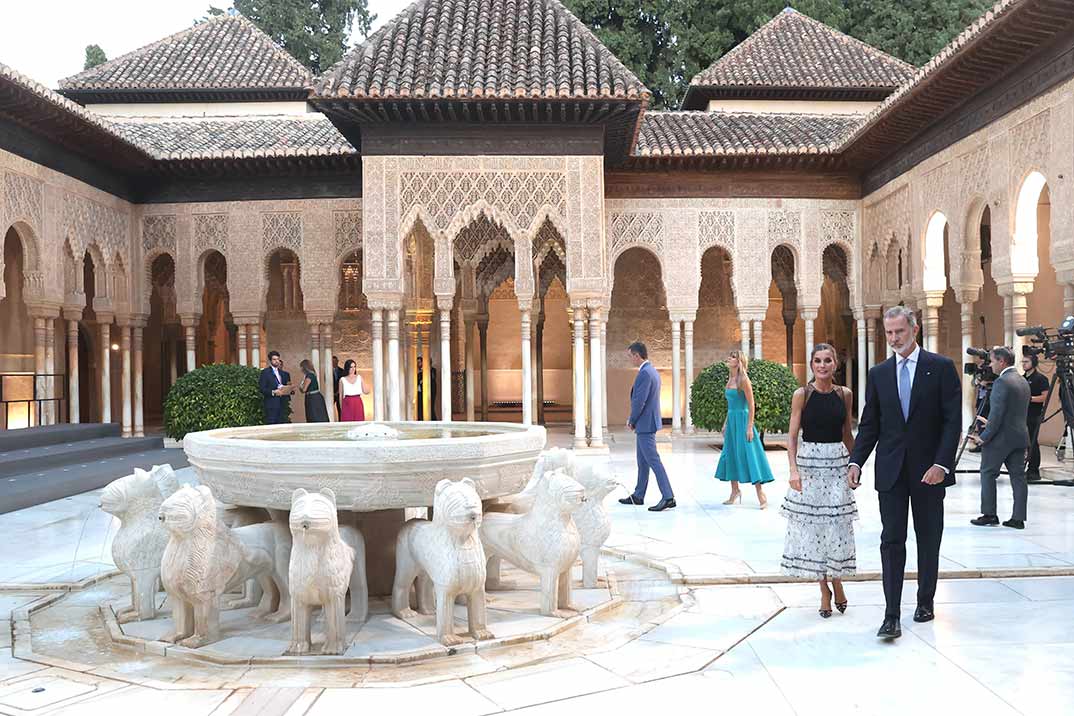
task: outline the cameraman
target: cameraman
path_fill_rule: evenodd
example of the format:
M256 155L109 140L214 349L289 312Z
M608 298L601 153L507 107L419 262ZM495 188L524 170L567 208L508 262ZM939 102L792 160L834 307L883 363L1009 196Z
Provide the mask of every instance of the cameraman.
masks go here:
M992 373L986 358L979 356L973 356L977 365L976 378L975 410L982 417L987 419L990 412L989 395L992 384ZM969 447L969 452L980 453L982 448L976 442ZM972 425L971 429L979 431L980 425Z
M1028 490L1024 472L1025 466L1024 458L1029 439L1026 422L1030 398L1030 388L1026 380L1017 374L1012 349L998 345L991 352L991 368L996 375L990 397L990 417L978 419L986 426L979 435L970 435L971 439L982 445L981 476L981 495L982 515L970 522L977 526L990 526L999 524L997 512L996 480L1003 466L1006 465L1012 486L1014 501L1012 518L1002 524L1007 527L1024 529Z
M1047 378L1038 371L1038 354L1023 355L1021 362L1025 380L1029 383L1031 396L1027 416L1027 427L1031 443L1028 448L1029 460L1026 476L1027 481L1036 481L1041 479L1039 474L1041 457L1038 431L1042 420L1044 404L1049 386Z

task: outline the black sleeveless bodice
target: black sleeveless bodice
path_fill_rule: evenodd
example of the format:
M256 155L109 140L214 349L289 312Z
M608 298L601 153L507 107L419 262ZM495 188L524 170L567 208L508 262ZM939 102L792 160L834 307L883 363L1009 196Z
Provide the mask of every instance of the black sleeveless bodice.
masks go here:
M846 416L846 404L836 388L829 393L814 391L805 406L801 419L804 442L835 443L842 442L843 428Z

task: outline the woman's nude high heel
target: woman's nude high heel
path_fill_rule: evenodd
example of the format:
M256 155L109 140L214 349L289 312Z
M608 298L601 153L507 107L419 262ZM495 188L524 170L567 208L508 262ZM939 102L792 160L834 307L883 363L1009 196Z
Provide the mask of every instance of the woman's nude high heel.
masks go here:
M731 505L737 503L741 504L741 492L730 495L732 496L721 504L725 505Z

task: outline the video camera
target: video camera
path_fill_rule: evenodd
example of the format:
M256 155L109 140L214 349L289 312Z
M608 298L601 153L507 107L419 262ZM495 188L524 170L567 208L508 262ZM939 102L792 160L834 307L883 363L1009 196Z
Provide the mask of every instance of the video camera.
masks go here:
M1023 337L1029 337L1033 345L1023 345L1022 350L1023 356L1029 356L1036 355L1055 362L1058 373L1068 375L1074 373L1074 316L1067 316L1052 332L1042 326L1033 326L1017 329L1017 335Z
M986 349L971 347L966 348L967 355L984 360L984 364L980 365L972 361L964 364L964 374L974 376L974 384L989 384L998 377L992 369L989 361L990 357L990 351Z

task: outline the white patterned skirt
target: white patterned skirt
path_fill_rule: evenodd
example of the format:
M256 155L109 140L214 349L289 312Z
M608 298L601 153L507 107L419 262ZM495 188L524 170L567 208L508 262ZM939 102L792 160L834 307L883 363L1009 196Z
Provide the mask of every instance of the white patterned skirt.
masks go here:
M856 573L856 554L853 523L858 517L854 495L847 482L848 455L843 443L822 443L802 442L798 449L797 464L802 483L802 492L789 488L780 511L787 520L785 543L780 569L784 575L819 580L824 577L838 578Z

